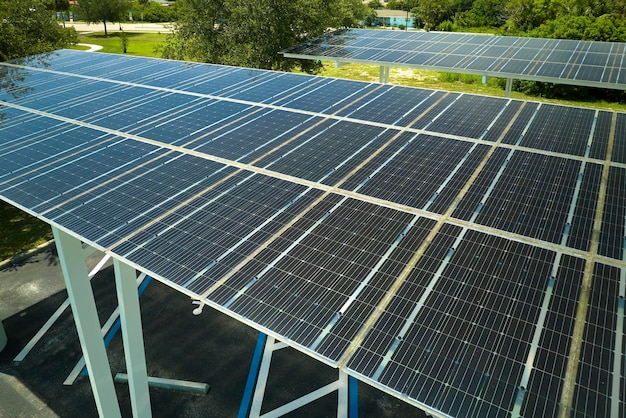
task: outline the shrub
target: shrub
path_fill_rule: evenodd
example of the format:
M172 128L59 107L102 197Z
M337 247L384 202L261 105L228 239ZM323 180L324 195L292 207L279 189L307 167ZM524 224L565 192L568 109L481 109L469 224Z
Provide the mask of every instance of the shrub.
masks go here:
M450 73L446 72L441 72L443 73L439 73L438 80L441 82L455 83L458 82L465 84L477 84L482 82L482 76L473 74Z
M437 26L437 30L440 31L452 32L456 31L456 25L452 22L450 20L446 20L442 22Z

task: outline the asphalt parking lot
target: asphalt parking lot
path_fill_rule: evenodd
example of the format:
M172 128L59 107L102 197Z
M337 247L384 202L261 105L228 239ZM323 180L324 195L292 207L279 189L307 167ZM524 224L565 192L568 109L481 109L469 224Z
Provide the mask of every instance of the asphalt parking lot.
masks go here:
M67 297L55 249L52 247L17 264L0 269L0 316L9 341L0 355L0 417L96 417L97 413L88 377L80 375L71 386L63 383L82 356L70 309L65 310L51 328L21 362L13 360ZM157 377L208 383L211 387L207 395L155 388L150 389L153 415L157 417L235 417L238 413L258 335L255 330L223 314L206 307L201 315L195 316L192 312L195 307L187 297L152 279L140 298L148 373ZM335 370L295 350L288 348L275 353L262 409L264 413L335 380L337 375ZM425 417L421 411L389 395L361 383L358 390L358 411L360 417ZM100 318L103 325L116 307L113 270L109 264L92 281ZM294 417L331 417L336 415L337 394L333 393L287 415ZM119 333L111 339L108 352L112 373L125 373L125 367L122 342ZM123 416L131 416L129 393L125 384L115 383ZM101 256L93 256L87 261L92 267Z

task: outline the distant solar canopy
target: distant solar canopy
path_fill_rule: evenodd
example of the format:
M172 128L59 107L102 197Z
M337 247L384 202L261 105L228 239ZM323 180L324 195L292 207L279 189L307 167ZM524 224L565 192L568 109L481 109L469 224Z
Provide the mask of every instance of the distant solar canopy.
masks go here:
M556 39L548 39L439 32L388 31L359 29L336 30L299 46L281 52L285 57L306 59L333 60L345 63L363 63L390 66L397 66L500 77L615 89L626 90L626 44Z
M61 51L52 56L23 63L0 63L6 77L0 100L0 197L166 284L363 381L438 416L479 417L551 417L562 411L574 417L623 417L626 397L624 307L626 288L626 114L621 113L285 73L116 55Z

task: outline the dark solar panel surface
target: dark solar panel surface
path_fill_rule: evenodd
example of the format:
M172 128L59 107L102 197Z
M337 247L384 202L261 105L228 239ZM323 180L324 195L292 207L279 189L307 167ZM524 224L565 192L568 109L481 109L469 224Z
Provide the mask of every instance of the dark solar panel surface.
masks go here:
M395 31L383 31L367 29L348 29L332 32L298 46L282 51L286 57L306 59L331 59L343 62L358 62L382 65L423 68L444 71L474 73L494 76L621 89L626 88L626 64L624 60L626 44L618 43L492 36L477 34Z
M246 69L113 55L61 51L43 60L33 60L23 66L1 63L17 75L9 92L0 92L0 197L196 298L434 414L469 417L500 416L557 416L563 390L573 384L572 416L589 417L623 413L624 361L624 246L626 236L622 114L486 97ZM577 374L565 377L571 347L580 347ZM462 44L429 44L429 53L462 48ZM578 305L589 305L585 318L576 318ZM506 54L500 45L491 45L491 54ZM580 339L574 335L575 323L584 324ZM443 40L456 35L435 34Z

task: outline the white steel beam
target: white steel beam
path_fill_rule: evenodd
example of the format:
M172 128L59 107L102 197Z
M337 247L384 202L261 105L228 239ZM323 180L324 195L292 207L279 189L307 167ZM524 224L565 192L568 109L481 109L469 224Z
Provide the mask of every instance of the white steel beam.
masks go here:
M128 377L132 410L134 417L144 417L148 418L152 416L151 411L146 363L139 302L137 291L136 270L114 258L115 277L119 308L122 334Z
M100 325L94 297L83 256L84 252L80 241L55 227L52 227L61 266L79 338L89 373L89 377L98 412L100 417L115 418L121 415L106 351L100 330Z

